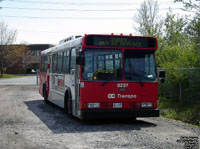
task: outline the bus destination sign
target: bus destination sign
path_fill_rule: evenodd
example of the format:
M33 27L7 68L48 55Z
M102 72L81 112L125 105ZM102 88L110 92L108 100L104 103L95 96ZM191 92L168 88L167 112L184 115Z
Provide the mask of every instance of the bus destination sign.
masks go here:
M122 47L139 48L156 48L156 39L151 37L139 37L117 36L106 36L88 35L86 41L86 45L91 46L95 46L112 47Z

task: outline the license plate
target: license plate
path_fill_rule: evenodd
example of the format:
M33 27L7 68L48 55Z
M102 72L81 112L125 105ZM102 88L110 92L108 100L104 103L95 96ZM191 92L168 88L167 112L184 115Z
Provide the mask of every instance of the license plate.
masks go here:
M122 108L122 103L113 103L113 108Z

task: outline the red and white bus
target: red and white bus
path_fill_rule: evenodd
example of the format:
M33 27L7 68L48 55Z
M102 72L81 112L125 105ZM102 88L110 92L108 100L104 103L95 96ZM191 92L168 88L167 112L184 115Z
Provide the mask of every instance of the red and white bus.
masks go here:
M79 37L74 37L72 36L61 41L59 45L48 49L41 52L40 81L40 93L44 98L45 102L51 102L65 109L69 116L74 116L84 120L88 119L105 118L125 118L148 117L159 117L159 110L157 107L158 85L158 79L156 71L155 56L155 52L157 48L157 39L153 37L136 36L128 35L113 35L90 34Z

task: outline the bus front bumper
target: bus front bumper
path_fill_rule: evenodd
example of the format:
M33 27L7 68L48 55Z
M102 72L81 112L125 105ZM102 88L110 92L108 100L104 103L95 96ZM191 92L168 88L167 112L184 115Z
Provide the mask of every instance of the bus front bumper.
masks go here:
M101 110L96 110L92 109L94 110L81 110L81 118L82 120L99 119L117 118L128 118L145 117L159 117L159 109L117 109Z

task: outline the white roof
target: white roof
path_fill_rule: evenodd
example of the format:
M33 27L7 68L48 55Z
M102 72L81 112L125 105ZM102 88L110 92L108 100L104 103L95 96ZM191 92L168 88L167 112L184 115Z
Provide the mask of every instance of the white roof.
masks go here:
M54 53L60 51L61 51L72 48L73 47L77 47L75 46L81 45L83 37L81 37L79 38L65 42L66 43L62 43L53 47L47 49L42 51L41 54L43 55L47 55L49 53Z

